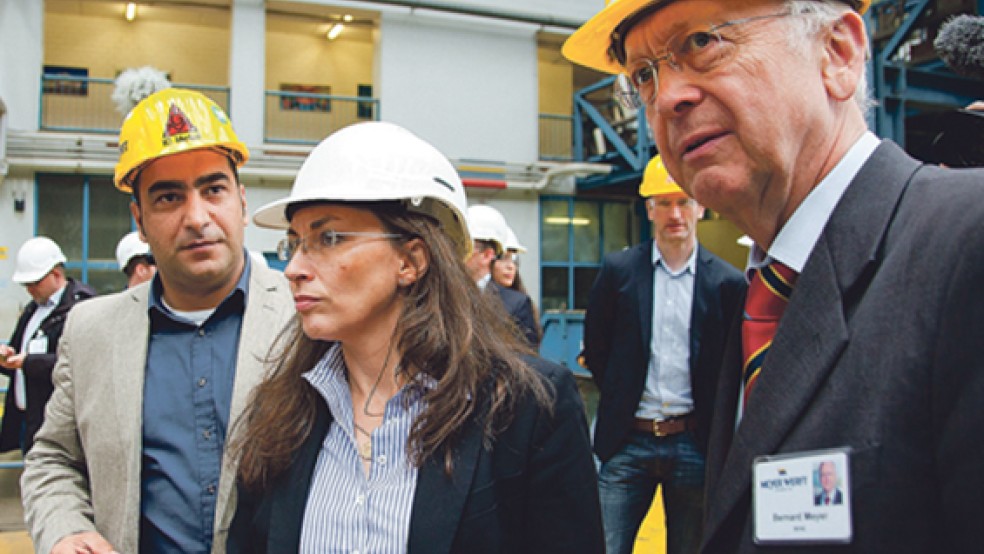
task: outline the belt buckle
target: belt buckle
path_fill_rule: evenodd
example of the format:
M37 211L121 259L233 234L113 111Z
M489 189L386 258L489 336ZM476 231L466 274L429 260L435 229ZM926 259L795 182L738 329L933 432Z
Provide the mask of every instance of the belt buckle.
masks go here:
M663 437L668 436L666 432L660 430L660 423L663 422L653 419L653 432L656 437Z

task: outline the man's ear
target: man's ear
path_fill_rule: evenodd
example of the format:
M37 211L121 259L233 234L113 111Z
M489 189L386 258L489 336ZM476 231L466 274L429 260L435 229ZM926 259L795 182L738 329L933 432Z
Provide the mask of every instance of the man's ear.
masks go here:
M867 41L862 18L855 11L848 11L843 14L826 33L822 61L822 77L828 96L839 101L846 101L853 98L858 83L865 68L865 60L867 49Z
M131 201L129 206L131 215L135 221L140 239L145 242L148 242L143 228L141 215L140 211L140 207L135 201Z
M400 286L408 286L417 281L426 273L429 267L429 254L421 238L414 238L404 243L401 259L401 265L398 274L398 282Z
M243 214L243 223L248 226L249 222L249 217L245 189L244 185L239 184L239 191L241 199L242 208Z

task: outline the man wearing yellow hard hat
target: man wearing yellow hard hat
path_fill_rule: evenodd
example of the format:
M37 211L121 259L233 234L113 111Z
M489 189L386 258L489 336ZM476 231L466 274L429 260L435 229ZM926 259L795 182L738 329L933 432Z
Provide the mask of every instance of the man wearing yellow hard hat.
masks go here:
M250 262L243 244L247 218L244 188L237 170L248 158L248 148L239 141L224 111L199 92L168 87L145 98L126 115L120 135L120 157L113 180L119 189L132 195L131 212L159 270L151 281L94 301L85 311L72 310L61 343L48 415L26 460L22 486L27 524L38 552L223 552L233 507L229 504L235 477L235 461L224 458L224 445L252 387L260 380L267 349L294 312L289 288L281 274Z
M631 554L637 532L652 503L657 486L661 487L667 526L667 553L674 554L695 553L700 546L706 448L716 385L723 358L723 340L732 319L740 310L746 282L739 271L698 244L695 226L705 210L683 192L667 173L658 155L649 162L639 188L653 231L653 239L605 257L589 296L584 326L584 357L600 392L593 446L599 461L599 492L608 554Z
M733 326L717 393L707 460L707 492L702 553L860 551L866 553L979 552L982 544L984 441L973 440L984 426L984 324L984 298L979 289L984 277L984 170L945 170L922 165L889 141L881 141L866 127L868 30L862 17L869 0L618 0L610 3L567 40L563 52L574 62L625 76L627 98L643 107L665 166L690 196L733 222L754 241L747 270L750 281L742 318ZM841 468L842 505L813 507L818 463L828 459Z

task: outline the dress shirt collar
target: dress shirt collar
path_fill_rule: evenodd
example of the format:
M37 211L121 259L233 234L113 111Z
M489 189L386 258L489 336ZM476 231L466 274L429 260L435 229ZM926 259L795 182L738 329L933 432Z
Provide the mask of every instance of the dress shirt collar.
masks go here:
M476 282L480 290L484 291L487 287L487 286L491 279L491 273L490 272Z
M850 183L880 143L879 139L871 132L865 132L824 179L812 190L781 229L767 252L763 251L756 243L752 245L746 270L746 276L774 260L778 260L798 273L802 272L807 260L836 206Z
M44 303L39 305L40 308L45 308L52 309L56 307L60 302L62 298L67 287L67 280L65 285L64 285L58 290L49 296L48 300Z
M229 294L213 311L213 313L233 298L241 298L241 304L242 308L240 311L244 310L248 300L249 283L251 271L251 258L244 249L245 260L244 263L244 268L234 289ZM149 297L149 308L151 315L155 312L163 314L174 314L163 302L163 285L158 271L152 279Z
M675 272L670 270L670 268L664 263L662 263L662 255L655 240L652 240L652 264L655 271L657 264L661 264L666 271L671 275L676 276L688 271L692 274L695 274L696 259L698 247L695 240L694 247L685 265Z

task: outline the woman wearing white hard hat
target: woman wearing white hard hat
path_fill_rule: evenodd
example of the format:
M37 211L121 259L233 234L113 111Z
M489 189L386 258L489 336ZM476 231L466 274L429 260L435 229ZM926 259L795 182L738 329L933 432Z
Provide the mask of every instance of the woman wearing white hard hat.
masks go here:
M473 245L464 219L466 202L460 179L447 159L430 145L396 125L372 121L347 127L319 143L302 165L289 197L261 208L254 217L257 225L288 230L280 248L299 314L275 348L270 375L255 390L242 422L244 440L233 449L241 457L239 503L228 541L228 552L599 552L603 545L596 481L583 408L569 371L541 359L518 357L519 341L492 312L467 274L462 261Z
M491 261L491 279L503 288L510 289L530 298L526 288L519 273L519 255L528 251L519 241L511 227L506 227L507 233L504 247L505 251L500 257ZM542 334L539 324L539 316L537 308L531 301L530 305L533 321L533 332L536 338L535 345L539 345Z

